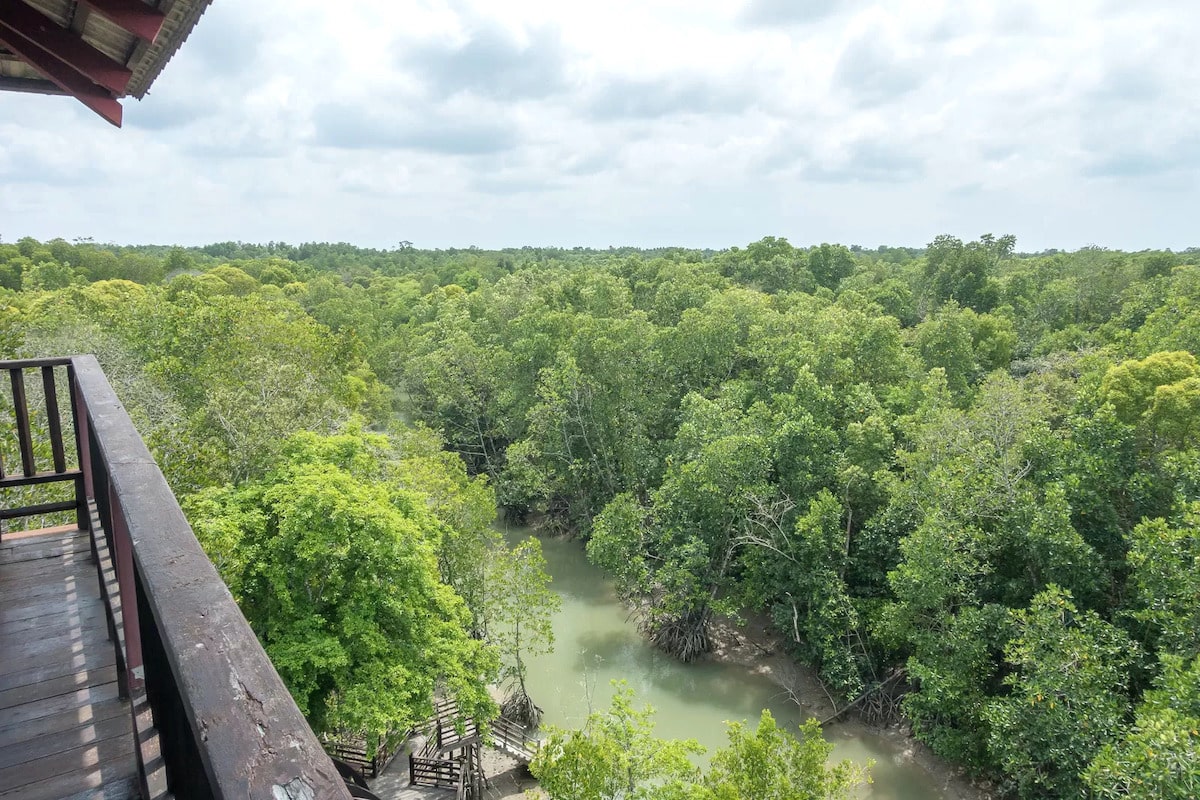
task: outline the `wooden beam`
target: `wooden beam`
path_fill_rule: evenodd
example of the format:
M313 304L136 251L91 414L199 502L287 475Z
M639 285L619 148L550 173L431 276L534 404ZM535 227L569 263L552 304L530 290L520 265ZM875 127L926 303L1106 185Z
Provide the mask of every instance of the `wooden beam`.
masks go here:
M139 38L151 43L155 40L166 18L164 14L156 8L150 6L140 0L79 0L83 4Z
M86 25L91 13L89 8L76 2L71 15L68 26L70 30L81 36Z
M0 29L0 43L19 55L26 63L33 67L65 92L73 96L115 126L120 127L122 118L122 107L111 94L35 46L31 45L25 39L11 35L6 29Z
M75 511L75 500L67 501L46 503L26 506L20 508L0 509L0 519L12 519L30 516L36 516L65 511Z
M23 3L0 5L0 27L36 46L93 82L117 94L123 94L133 72L104 54L67 29L63 28Z
M0 91L8 91L52 95L69 95L64 90L47 80L39 78L20 78L8 76L0 76Z

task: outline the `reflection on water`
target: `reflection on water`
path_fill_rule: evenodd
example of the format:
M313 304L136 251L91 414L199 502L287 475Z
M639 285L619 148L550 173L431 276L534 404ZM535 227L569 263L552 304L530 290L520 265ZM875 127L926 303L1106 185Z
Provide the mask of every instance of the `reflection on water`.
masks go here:
M529 660L528 691L545 712L545 723L571 727L581 725L590 710L607 708L613 693L610 680L625 680L635 691L638 704L650 703L656 710L656 735L668 738L695 738L710 752L726 743L724 720L757 720L763 708L769 708L780 724L794 729L802 719L800 710L774 682L739 665L708 662L684 664L647 645L601 573L587 562L580 543L553 539L541 539L554 589L562 598L562 610L554 620L555 652ZM875 800L951 800L924 769L906 760L895 743L849 726L834 726L827 734L835 745L834 757L876 761L873 786L862 795ZM526 530L511 528L505 534L514 543L529 534Z

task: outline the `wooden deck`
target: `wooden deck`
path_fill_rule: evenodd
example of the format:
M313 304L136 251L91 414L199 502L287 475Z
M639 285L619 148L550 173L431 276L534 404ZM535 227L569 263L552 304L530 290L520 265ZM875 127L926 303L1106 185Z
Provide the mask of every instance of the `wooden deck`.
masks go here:
M112 800L136 796L137 789L130 703L118 697L115 650L109 632L96 566L91 553L89 535L73 527L6 535L0 542L0 798L30 800L45 798L102 798Z
M454 800L456 792L452 790L412 785L409 769L408 757L414 750L419 750L424 744L424 736L416 736L405 741L396 756L378 777L369 781L371 791L384 800Z

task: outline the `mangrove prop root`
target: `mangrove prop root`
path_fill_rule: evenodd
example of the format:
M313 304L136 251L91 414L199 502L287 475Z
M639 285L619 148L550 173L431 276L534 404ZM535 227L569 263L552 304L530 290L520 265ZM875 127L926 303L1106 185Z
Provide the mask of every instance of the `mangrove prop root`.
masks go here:
M685 662L694 661L711 650L711 641L708 634L708 612L693 612L680 617L674 617L664 620L645 619L642 627L654 645Z
M901 679L905 677L905 670L897 669L881 683L867 689L852 701L819 723L824 726L838 719L853 709L863 707L860 712L867 721L881 721L895 711L898 701L895 697L893 691L896 687L902 685Z
M529 730L535 730L539 725L544 711L533 702L529 695L518 688L509 694L501 704L501 714L504 718L517 723Z

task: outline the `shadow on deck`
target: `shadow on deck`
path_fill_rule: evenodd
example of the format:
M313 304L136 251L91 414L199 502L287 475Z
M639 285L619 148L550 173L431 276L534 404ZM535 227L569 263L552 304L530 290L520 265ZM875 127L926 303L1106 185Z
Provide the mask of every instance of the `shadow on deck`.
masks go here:
M27 799L75 796L103 798L130 797L138 790L130 701L120 698L114 649L89 534L72 526L4 536L0 549L0 796Z

